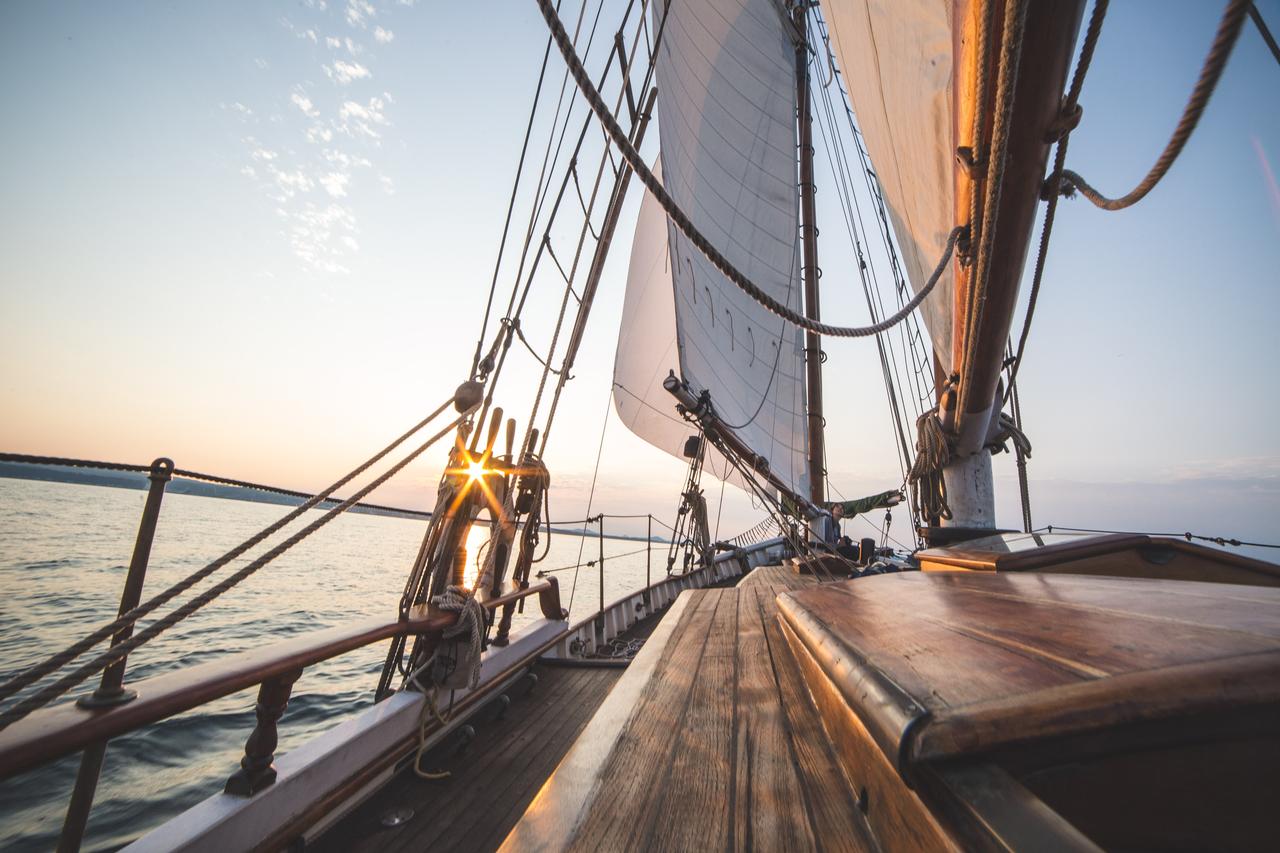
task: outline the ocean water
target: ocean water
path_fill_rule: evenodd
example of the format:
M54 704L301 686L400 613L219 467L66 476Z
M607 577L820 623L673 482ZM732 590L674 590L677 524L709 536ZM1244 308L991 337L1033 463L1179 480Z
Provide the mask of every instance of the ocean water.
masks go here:
M7 678L115 617L145 493L104 487L0 479L0 678ZM411 563L426 528L426 521L347 513L214 602L135 652L128 661L127 683L349 621L394 613ZM110 742L83 849L109 849L127 842L215 792L236 769L254 722L256 687L121 737ZM200 567L289 511L287 507L184 495L165 496L143 595L144 599ZM305 670L280 725L279 755L370 706L388 644L382 642ZM0 783L0 849L22 851L54 848L80 761L76 754ZM645 585L645 542L605 539L605 603ZM566 607L573 595L571 621L589 616L600 600L597 568L556 572ZM597 539L555 534L543 568L568 567L596 556ZM665 564L665 546L653 544L654 578ZM471 544L474 553L488 531L474 530ZM96 677L69 696L68 700L96 686ZM179 598L179 602L205 588L202 584ZM522 619L536 619L536 604Z

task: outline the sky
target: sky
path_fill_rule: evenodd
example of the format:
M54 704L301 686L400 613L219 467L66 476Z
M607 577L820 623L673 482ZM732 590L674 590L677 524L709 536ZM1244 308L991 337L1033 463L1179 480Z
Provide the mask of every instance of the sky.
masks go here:
M309 490L328 484L439 404L467 375L547 34L533 0L477 4L300 0L286 3L37 3L0 6L0 109L6 129L0 166L0 447L7 451L137 462L168 454L182 467ZM1142 203L1121 213L1103 213L1082 200L1062 202L1020 387L1033 454L1030 469L1036 524L1200 532L1280 542L1280 446L1274 366L1280 358L1274 319L1280 315L1280 68L1248 24L1201 125L1167 179ZM1106 193L1124 192L1147 172L1176 122L1216 27L1221 3L1148 1L1112 5L1082 97L1085 118L1071 140L1068 163ZM633 183L583 348L548 449L557 518L581 517L596 469L595 510L673 515L684 466L632 437L609 410L610 380L639 185ZM825 343L829 468L835 489L851 498L900 484L873 342L836 340ZM848 252L823 247L823 318L844 325L867 321ZM384 503L429 507L443 456L430 454L376 495ZM706 491L725 537L749 527L761 516L742 493L709 483ZM538 365L515 354L497 402L525 425ZM531 302L525 332L544 347L559 308L548 287ZM1011 458L995 459L1000 522L1016 527L1019 518ZM835 234L839 213L819 163L819 221ZM607 1L601 30L610 34L624 4ZM1274 29L1280 29L1280 1L1257 4ZM564 67L553 54L548 76L558 91ZM572 22L580 6L564 0L562 16ZM892 529L906 540L905 511Z

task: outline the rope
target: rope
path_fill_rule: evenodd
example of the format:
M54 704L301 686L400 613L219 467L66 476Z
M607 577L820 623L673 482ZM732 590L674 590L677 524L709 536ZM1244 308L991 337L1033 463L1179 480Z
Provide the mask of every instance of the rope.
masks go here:
M1181 118L1165 148L1148 173L1135 188L1120 198L1110 198L1101 194L1076 172L1067 169L1062 172L1063 184L1061 192L1069 196L1077 190L1097 207L1112 211L1122 210L1141 200L1159 183L1177 158L1196 127L1214 91L1242 29L1252 4L1249 0L1232 0L1227 5L1198 80L1188 100Z
M1083 42L1080 56L1060 112L1059 120L1062 131L1056 145L1054 164L1046 185L1047 204L1025 316L1011 368L1004 401L1008 402L1014 393L1016 380L1023 358L1042 283L1052 229L1054 224L1070 134L1074 124L1078 123L1081 113L1078 103L1084 80L1092 60L1110 0L1097 0Z
M916 457L906 479L912 486L913 504L918 515L931 521L938 519L952 519L952 514L948 502L943 471L950 457L950 446L935 408L921 415L917 422Z
M432 604L441 610L458 613L458 618L454 625L443 630L442 635L443 640L451 640L467 634L469 667L466 680L466 688L473 689L478 685L481 667L482 637L485 615L483 607L478 599L465 587L457 586L450 586L441 594L432 599Z
M242 581L350 508L360 499L380 486L465 420L465 413L417 447L400 461L344 502L230 576L126 640L121 642L24 700L15 704L0 714L0 730L57 698L92 675L124 658L131 652L187 617ZM267 536L309 507L306 504L235 549L107 626L45 661L23 672L0 687L5 697L49 673L60 669L87 649L164 603L217 569ZM346 477L340 483L354 477L403 440L407 435Z
M759 304L796 326L815 333L835 337L867 337L891 328L913 312L932 290L946 270L957 240L965 231L965 226L957 226L949 235L943 256L928 281L902 310L878 323L861 327L841 327L814 321L780 303L763 291L735 267L696 227L670 196L630 142L587 75L571 44L550 0L537 1L572 76L607 133L624 157L629 166L658 202L683 235L731 282Z
M1107 534L1139 535L1174 538L1183 538L1189 541L1197 540L1209 542L1223 546L1242 547L1254 547L1280 549L1280 544L1273 544L1247 541L1219 536L1210 536L1186 532L1157 533L1068 527L1049 525L1033 532L1073 532Z

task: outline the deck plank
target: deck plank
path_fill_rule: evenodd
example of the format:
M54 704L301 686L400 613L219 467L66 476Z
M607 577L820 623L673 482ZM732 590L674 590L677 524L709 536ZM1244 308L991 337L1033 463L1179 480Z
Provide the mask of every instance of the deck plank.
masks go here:
M733 839L739 849L805 850L817 847L807 807L798 807L797 799L805 802L808 796L797 767L786 714L779 700L779 691L765 629L766 613L776 593L764 583L739 590L737 647L736 786Z
M758 600L780 706L785 715L791 749L799 779L797 790L803 799L812 834L819 842L822 849L841 851L875 850L876 844L859 808L853 787L839 761L828 734L810 697L801 672L777 619L776 604L773 597L761 595Z
M657 785L656 818L648 821L643 847L656 850L705 850L719 847L736 848L733 833L735 758L734 735L737 706L736 698L737 590L719 591L714 614L704 641L700 664L682 718L673 733L675 741L670 768L664 779L651 779Z
M648 827L656 817L652 773L663 774L670 768L674 742L673 734L680 725L703 653L705 638L723 590L685 591L693 603L685 609L668 645L671 651L658 665L652 679L652 688L642 694L601 771L599 789L610 792L607 801L598 798L591 804L571 847L575 849L622 848L645 836Z
M419 780L408 771L307 846L320 851L372 851L376 853L423 849L446 841L457 850L494 850L521 815L541 783L550 774L620 675L619 670L541 667L539 684L531 694L516 700L503 721L478 725L478 738L464 754L434 764L428 760L428 769L449 769L452 777L439 781ZM388 812L407 808L415 811L412 819L397 827L384 828L379 821Z

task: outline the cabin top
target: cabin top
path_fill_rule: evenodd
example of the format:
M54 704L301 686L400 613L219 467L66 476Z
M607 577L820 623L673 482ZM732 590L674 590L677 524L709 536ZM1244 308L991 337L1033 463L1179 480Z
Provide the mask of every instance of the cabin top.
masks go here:
M1064 532L1011 533L1007 532L920 551L916 556L924 571L1044 571L1265 585L1280 585L1280 566L1181 539L1134 533L1099 534Z
M779 614L857 713L886 757L901 769L917 761L988 752L1012 745L1155 721L1240 712L1280 701L1280 589L1176 581L1031 573L923 572L874 577L791 592L779 598Z

